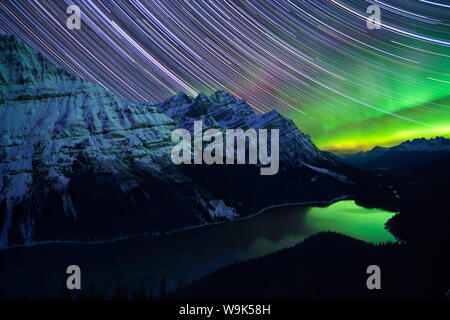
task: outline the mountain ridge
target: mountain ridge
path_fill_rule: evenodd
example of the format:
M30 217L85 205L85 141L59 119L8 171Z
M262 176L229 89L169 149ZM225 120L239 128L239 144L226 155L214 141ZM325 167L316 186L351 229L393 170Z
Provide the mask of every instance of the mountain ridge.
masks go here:
M326 201L353 193L350 181L343 181L342 166L315 147L307 136L299 131L292 121L274 111L259 116L246 102L220 90L209 97L203 94L193 98L179 94L161 103L130 103L114 95L100 85L78 78L59 68L14 37L4 37L0 42L0 68L2 100L0 106L1 137L0 142L0 247L62 241L94 242L144 233L159 233L246 216L269 206L282 203ZM176 166L170 161L172 131L180 127L188 128L195 118L220 128L233 127L280 128L280 172L272 177L260 178L258 166L253 165L229 166L202 166L186 165Z
M399 169L403 166L421 165L438 159L450 153L450 139L438 135L437 137L428 139L424 138L418 138L411 140L407 140L393 147L375 147L368 151L352 154L334 155L335 158L343 162L361 169L380 168L388 168Z

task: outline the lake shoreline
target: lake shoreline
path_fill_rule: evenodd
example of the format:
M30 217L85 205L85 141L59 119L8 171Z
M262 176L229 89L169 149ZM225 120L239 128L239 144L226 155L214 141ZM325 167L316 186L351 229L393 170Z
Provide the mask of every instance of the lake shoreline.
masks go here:
M320 207L321 205L328 206L340 201L347 200L355 200L355 195L345 195L326 201L310 201L302 202L282 203L266 207L252 214L230 220L208 223L167 231L166 232L142 233L131 235L118 237L110 239L89 241L61 240L53 240L34 242L22 244L18 244L1 248L0 247L0 252L10 249L48 245L56 245L61 244L66 245L70 244L77 245L94 245L105 244L142 237L155 237L167 235L185 231L193 230L205 227L224 224L237 222L253 218L264 213L269 210L274 208L294 206L300 206L307 205Z

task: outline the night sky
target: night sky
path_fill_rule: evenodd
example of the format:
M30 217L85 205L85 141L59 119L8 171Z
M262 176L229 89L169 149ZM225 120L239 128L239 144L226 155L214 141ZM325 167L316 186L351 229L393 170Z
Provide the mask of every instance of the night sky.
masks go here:
M388 146L416 137L450 136L450 3L441 1L285 1L190 1L158 0L97 1L1 0L0 5L0 34L14 34L61 66L80 76L94 81L131 101L161 101L181 91L194 96L201 92L209 94L222 88L245 100L260 113L275 109L294 120L302 132L308 133L319 148L344 152L370 148L376 145ZM380 30L369 30L366 25L366 9L371 3L380 6L382 26ZM66 9L72 3L81 7L81 30L68 30Z

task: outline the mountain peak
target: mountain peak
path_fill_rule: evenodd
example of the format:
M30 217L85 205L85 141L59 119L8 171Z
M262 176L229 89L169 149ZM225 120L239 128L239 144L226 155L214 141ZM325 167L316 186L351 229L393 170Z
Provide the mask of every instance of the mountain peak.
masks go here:
M184 92L179 92L179 93L165 100L164 102L160 103L160 105L165 107L163 111L171 108L177 106L184 105L192 103L193 99L193 98L189 96Z
M227 104L233 103L237 102L237 99L231 94L223 90L219 90L212 94L210 97L213 102Z
M196 104L197 103L210 102L210 101L209 97L205 94L201 92L200 92L195 99Z
M47 59L40 53L29 47L26 43L14 36L8 35L4 35L0 37L0 84L4 84L0 89L0 101L22 101L35 99L38 100L58 95L69 95L93 86L98 87L98 90L103 90L103 87L89 82L73 75L64 69L57 66Z
M433 138L429 139L423 138L417 138L412 140L408 140L396 146L391 148L396 150L403 151L435 151L447 149L450 149L450 139L443 137L438 137Z

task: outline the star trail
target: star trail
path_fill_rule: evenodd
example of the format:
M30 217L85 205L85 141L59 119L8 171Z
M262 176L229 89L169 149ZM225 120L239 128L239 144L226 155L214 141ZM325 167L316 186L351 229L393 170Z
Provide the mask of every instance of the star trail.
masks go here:
M181 1L169 0L149 1L139 0L117 1L96 0L74 1L2 1L0 5L0 33L15 35L59 65L79 76L96 82L130 101L161 101L181 91L193 96L201 92L208 94L223 89L246 101L259 113L275 109L293 120L320 148L343 152L367 149L377 145L389 146L414 137L450 136L450 6L442 1L300 1L288 0L266 1ZM81 30L71 30L66 27L67 7L74 4L81 8ZM378 5L381 10L381 29L371 30L366 26L368 5Z

